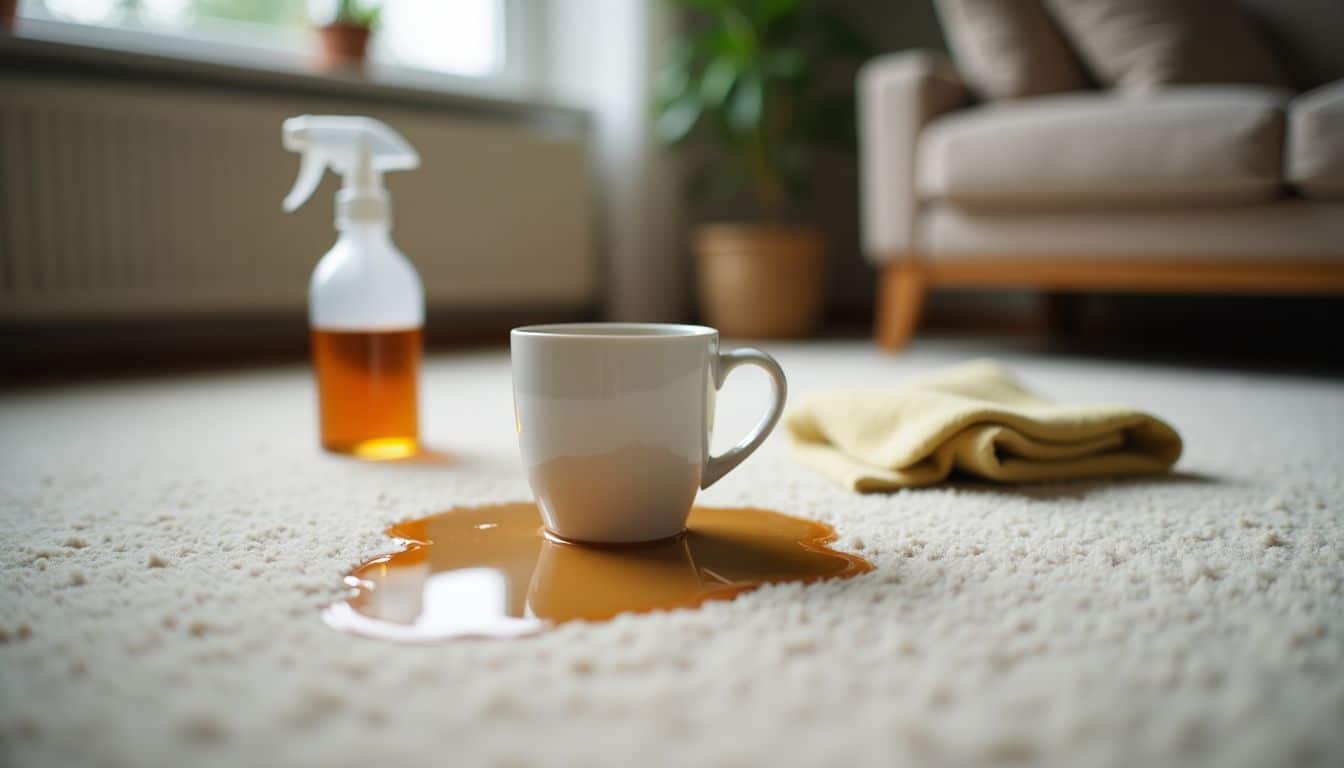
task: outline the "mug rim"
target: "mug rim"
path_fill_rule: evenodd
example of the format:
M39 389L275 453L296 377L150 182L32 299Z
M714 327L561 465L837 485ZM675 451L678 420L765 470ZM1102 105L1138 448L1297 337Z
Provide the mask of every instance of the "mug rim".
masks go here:
M693 324L666 323L587 322L573 323L556 323L521 326L511 330L511 335L539 338L572 339L640 340L679 339L716 336L718 331L711 327Z

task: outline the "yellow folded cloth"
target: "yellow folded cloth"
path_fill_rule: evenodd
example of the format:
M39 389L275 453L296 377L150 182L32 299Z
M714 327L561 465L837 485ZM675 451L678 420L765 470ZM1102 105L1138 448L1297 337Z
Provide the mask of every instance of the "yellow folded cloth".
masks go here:
M832 391L812 397L785 416L795 455L803 462L857 492L875 492L933 484L946 479L953 470L992 480L1014 483L1090 477L1157 473L1169 470L1182 453L1182 440L1173 428L1151 415L1114 405L1068 406L1050 403L1026 391L1000 364L978 359L914 380L903 390Z

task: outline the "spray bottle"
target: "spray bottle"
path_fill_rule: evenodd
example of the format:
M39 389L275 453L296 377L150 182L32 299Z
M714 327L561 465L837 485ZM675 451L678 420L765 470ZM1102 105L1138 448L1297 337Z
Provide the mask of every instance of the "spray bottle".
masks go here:
M319 185L328 166L343 177L343 186L336 196L335 221L340 238L317 264L309 286L309 314L314 365L318 387L322 445L328 450L379 459L404 457L418 452L418 379L424 309L423 287L414 266L392 243L390 198L382 183L383 172L418 168L419 154L399 135L384 123L365 117L303 115L285 120L281 131L285 149L303 154L298 177L282 206L289 213L304 204Z

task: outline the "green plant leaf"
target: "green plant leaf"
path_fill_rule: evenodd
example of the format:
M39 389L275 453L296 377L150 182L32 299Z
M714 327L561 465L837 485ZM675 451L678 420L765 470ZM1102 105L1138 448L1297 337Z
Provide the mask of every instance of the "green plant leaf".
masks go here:
M702 111L699 100L689 95L666 106L661 110L654 125L655 133L660 140L669 144L679 143L689 136L699 121Z
M732 188L740 181L766 212L780 213L811 194L815 155L829 145L852 146L854 135L853 93L836 79L858 58L872 53L862 33L820 0L671 0L694 16L672 47L668 70L662 72L656 94L657 132L665 141L680 142L693 135L715 149L705 167L706 176L688 185L688 192L712 193L719 188Z
M381 4L377 2L350 0L339 0L336 7L335 21L370 28L376 27L381 13Z
M725 55L720 55L711 61L701 77L699 91L702 104L706 109L717 109L721 107L738 80L740 69L735 58Z
M696 61L706 59L732 50L733 42L723 30L718 28L712 28L695 35L689 39L688 51L690 61Z
M756 32L749 18L733 3L723 3L720 16L726 51L731 53L743 61L750 61L756 57L759 46Z
M662 107L683 98L691 86L691 76L690 67L677 61L665 65L658 73L655 81L654 90L655 101Z
M727 108L726 116L729 127L738 134L747 134L753 132L761 121L764 109L764 82L758 73L749 73L743 75L739 80L738 86L733 90Z
M724 4L724 0L669 0L669 4L678 5L683 7L707 11L716 11Z
M770 76L783 79L789 79L801 76L805 72L807 64L807 58L801 50L794 48L786 48L766 53L763 64L764 71Z
M758 28L764 29L777 20L781 18L797 12L799 8L800 0L756 0L753 4L753 18Z

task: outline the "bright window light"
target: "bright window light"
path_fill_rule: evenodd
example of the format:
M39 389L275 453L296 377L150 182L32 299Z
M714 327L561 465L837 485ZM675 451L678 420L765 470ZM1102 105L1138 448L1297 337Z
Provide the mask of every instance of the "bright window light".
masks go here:
M329 21L335 13L335 0L20 0L19 12L21 16L97 26L135 28L219 42L270 46L284 49L301 48L311 27ZM383 0L370 55L378 63L467 77L488 77L502 73L505 63L505 0Z
M468 76L484 76L496 73L502 68L503 38L503 16L501 0L394 0L385 4L381 13L379 29L373 41L375 57L389 63Z
M114 23L121 15L121 4L115 0L47 0L44 4L53 16L59 19L86 24L103 24ZM43 5L43 3L28 3L28 5Z

